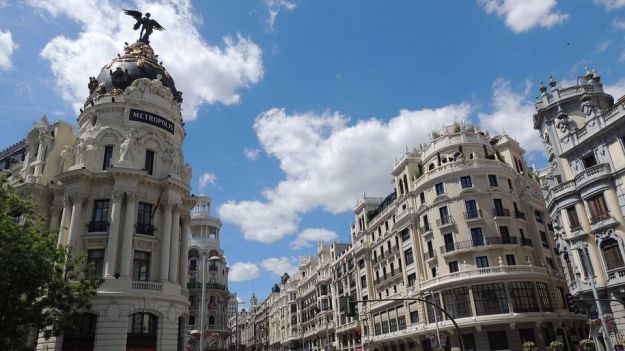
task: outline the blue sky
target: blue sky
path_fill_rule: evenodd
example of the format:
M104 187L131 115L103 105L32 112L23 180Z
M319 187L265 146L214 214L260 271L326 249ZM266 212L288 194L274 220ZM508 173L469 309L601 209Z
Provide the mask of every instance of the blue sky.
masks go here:
M223 218L222 241L231 269L230 288L248 302L252 292L264 298L283 272L293 270L299 256L314 253L317 240L348 239L354 203L361 196L384 196L392 190L390 172L394 158L427 139L433 128L465 118L494 133L504 130L522 143L530 163L545 165L537 135L531 123L538 83L552 74L560 84L568 85L589 66L601 74L606 89L619 97L625 93L625 0L515 0L441 1L283 0L160 1L30 0L21 2L0 1L0 149L20 140L42 114L75 123L76 109L86 96L88 79L138 35L131 30L132 20L121 14L121 8L134 8L151 13L167 30L152 37L152 45L185 95L184 113L188 135L184 145L185 159L193 168L193 192L207 194L213 198L213 213Z

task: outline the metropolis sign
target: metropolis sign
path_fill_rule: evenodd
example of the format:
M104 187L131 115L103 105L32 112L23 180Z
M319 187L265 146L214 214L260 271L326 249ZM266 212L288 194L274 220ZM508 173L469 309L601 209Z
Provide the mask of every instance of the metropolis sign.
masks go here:
M133 109L131 109L129 118L131 121L135 121L150 124L156 126L174 134L175 130L175 126L172 122L165 118L155 114L149 112Z

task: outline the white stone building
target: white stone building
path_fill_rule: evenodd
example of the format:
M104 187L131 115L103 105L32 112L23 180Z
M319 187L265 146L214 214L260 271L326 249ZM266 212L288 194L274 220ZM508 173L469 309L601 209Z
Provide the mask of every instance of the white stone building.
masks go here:
M185 135L180 107L181 97L167 71L157 60L153 49L145 43L138 42L124 48L124 54L103 67L97 78L90 77L88 96L78 119L78 135L73 135L71 126L61 121L51 125L43 118L29 134L26 139L0 153L0 164L20 193L34 201L52 228L58 230L58 244L69 246L74 254L85 254L89 262L93 262L106 281L91 300L92 310L83 316L78 334L38 341L37 350L182 350L187 321L188 297L186 288L187 268L187 241L189 230L189 212L196 202L190 194L191 169L183 160L182 145Z

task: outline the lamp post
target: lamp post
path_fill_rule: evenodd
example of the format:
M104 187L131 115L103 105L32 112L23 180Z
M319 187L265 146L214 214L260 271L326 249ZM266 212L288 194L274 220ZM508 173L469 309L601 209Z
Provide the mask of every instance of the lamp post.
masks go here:
M204 249L202 252L202 278L201 295L200 318L200 334L199 351L204 351L203 345L205 330L205 324L204 326L205 318L205 312L206 286L206 278L205 274L207 261L213 262L221 260L218 256L213 256L206 260L207 253Z

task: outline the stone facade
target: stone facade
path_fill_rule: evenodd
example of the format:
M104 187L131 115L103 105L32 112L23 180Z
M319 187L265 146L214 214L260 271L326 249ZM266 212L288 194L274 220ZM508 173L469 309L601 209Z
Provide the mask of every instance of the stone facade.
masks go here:
M44 117L24 140L0 153L0 165L18 191L36 204L52 229L58 231L58 244L69 246L73 254L84 254L106 280L91 301L91 312L83 316L83 334L38 340L37 350L135 350L175 350L182 349L189 303L186 287L186 241L189 231L190 210L196 201L190 194L191 168L183 162L182 145L185 135L180 107L180 99L166 70L158 63L151 47L141 42L125 47L125 54L105 66L99 76L90 80L88 98L78 118L78 135L74 135L71 126L63 121L50 125ZM123 67L149 67L156 77L129 76ZM167 87L159 78L169 77ZM115 87L107 91L105 80Z
M396 162L392 171L395 188L386 198L363 198L356 206L350 244L332 244L328 250L330 277L325 277L321 256L305 258L290 283L279 285L279 292L272 292L268 301L293 313L291 323L274 332L272 319L261 328L269 328L268 334L281 333L281 343L269 343L272 350L322 350L329 347L346 351L373 350L432 350L438 342L453 350L459 348L458 335L450 319L418 299L431 301L445 308L461 328L467 350L509 349L520 350L523 341L533 341L539 350L545 350L552 340L562 340L571 351L580 339L587 336L585 317L568 312L564 299L566 284L554 247L553 236L539 185L523 158L524 151L517 142L505 135L492 137L474 125L457 123L434 132L431 141L407 153ZM370 301L357 303L355 317L347 316L340 303L346 297L351 300ZM252 309L246 328L253 328L259 314ZM329 286L330 301L325 304L323 286ZM323 315L325 305L334 312L332 317ZM256 350L267 346L256 342Z
M598 298L622 300L625 296L624 226L625 196L623 184L625 165L625 105L622 99L614 103L614 98L603 91L603 85L598 74L587 69L586 75L579 77L573 86L561 88L553 78L546 87L541 83L540 91L541 95L536 103L537 112L534 116L534 126L540 133L550 166L540 173L549 216L553 222L556 245L559 253L570 292L577 298L594 299L589 272L594 272ZM614 301L601 306L613 340L620 338L625 328L625 312L621 303ZM600 318L596 303L580 302L579 307L593 319Z

